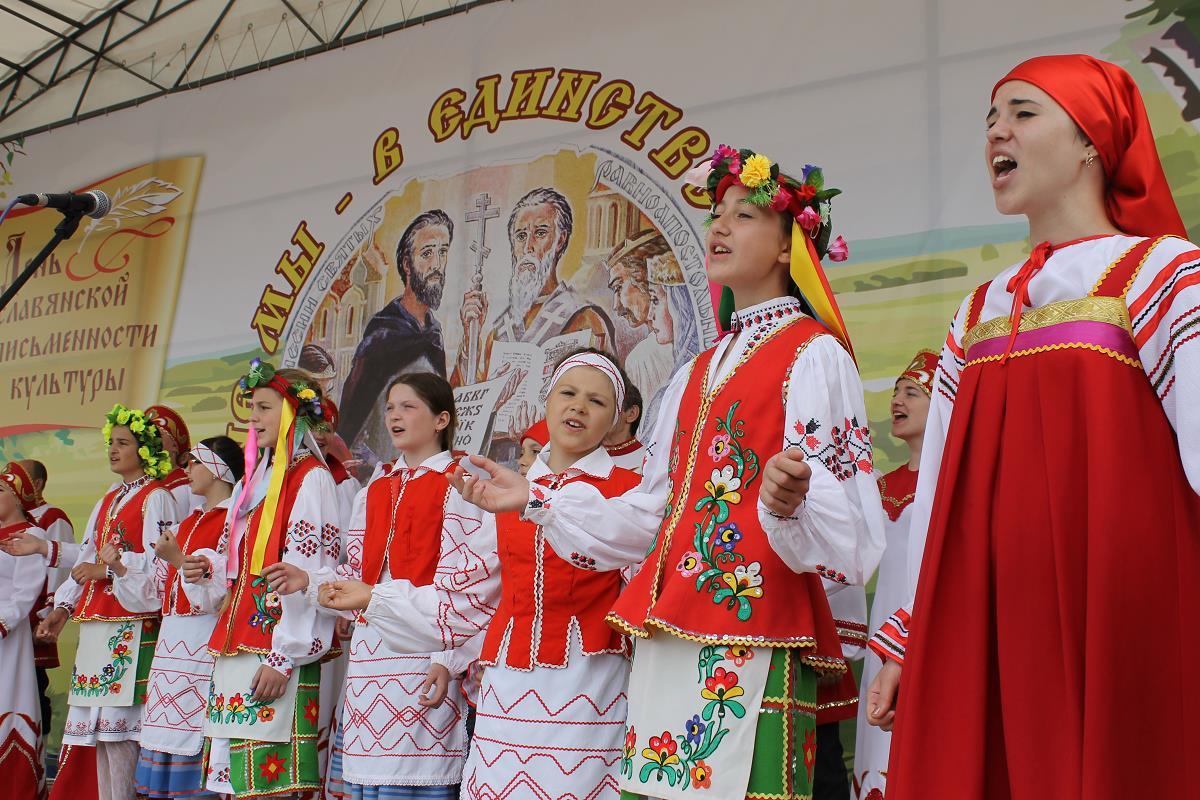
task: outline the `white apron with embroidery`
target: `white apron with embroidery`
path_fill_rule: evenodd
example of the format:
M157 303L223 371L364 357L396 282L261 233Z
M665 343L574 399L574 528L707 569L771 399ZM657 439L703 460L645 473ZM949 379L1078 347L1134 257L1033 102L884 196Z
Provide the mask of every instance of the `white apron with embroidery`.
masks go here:
M133 706L142 624L139 620L110 622L90 621L79 624L79 639L74 671L68 698L68 705L87 707L126 707Z
M212 615L185 616L167 615L163 620L155 650L153 668L150 674L140 740L142 746L155 751L185 756L199 753L203 745L203 724L215 659L207 652L207 643L216 620Z
M738 662L725 646L706 646L661 633L650 639L636 641L629 687L629 709L620 780L621 790L666 800L696 797L695 775L712 781L702 792L706 800L744 800L752 762L759 713L773 653L770 648L751 648L749 659L738 653Z
M260 655L244 652L234 656L216 658L208 702L208 711L203 734L216 739L249 739L266 742L288 742L292 738L299 670L294 668L289 678L283 695L269 703L260 702L252 699L251 683L263 660Z
M460 782L467 750L465 707L457 680L452 680L442 706L428 709L418 704L419 692L431 665L428 654L407 655L394 652L385 646L376 627L360 622L354 629L346 681L342 721L344 734L343 780L360 785L446 785Z

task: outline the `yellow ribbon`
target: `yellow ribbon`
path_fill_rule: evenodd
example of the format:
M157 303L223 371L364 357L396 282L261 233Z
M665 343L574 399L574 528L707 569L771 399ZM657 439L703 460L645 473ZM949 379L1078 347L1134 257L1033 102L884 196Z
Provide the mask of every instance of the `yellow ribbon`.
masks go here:
M263 509L254 538L250 570L252 575L259 575L262 571L279 501L291 454L289 444L296 412L290 403L285 400L282 407L279 430L272 460L272 474L263 505Z
M819 262L812 240L797 222L793 222L790 264L790 275L819 321L823 323L835 337L839 339L853 358L854 354L849 335L834 295Z

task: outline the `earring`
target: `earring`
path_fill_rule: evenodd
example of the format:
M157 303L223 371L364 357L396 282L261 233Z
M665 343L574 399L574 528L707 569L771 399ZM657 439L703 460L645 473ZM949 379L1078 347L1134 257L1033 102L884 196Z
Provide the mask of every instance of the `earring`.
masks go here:
M1091 153L1087 155L1085 162L1085 166L1089 168L1093 165L1095 158L1095 154Z

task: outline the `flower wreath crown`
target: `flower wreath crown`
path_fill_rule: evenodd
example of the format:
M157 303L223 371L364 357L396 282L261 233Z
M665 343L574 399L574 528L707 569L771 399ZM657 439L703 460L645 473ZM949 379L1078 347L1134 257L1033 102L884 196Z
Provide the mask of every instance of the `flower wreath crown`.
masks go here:
M275 367L270 363L255 357L250 363L250 371L239 380L238 385L244 397L250 396L255 389L266 387L273 388L281 394L291 397L295 402L297 416L308 418L308 428L313 429L320 429L328 425L324 420L324 410L317 392L307 382L298 380L289 382L277 374Z
M106 446L111 446L113 428L119 426L127 427L138 442L138 453L144 474L155 479L161 478L172 472L173 466L169 454L165 452L158 427L148 420L141 410L130 409L117 402L107 414L102 430Z
M711 158L687 173L683 182L706 189L712 205L716 205L722 181L729 185L736 182L752 191L746 201L754 205L790 215L812 240L819 257L839 262L848 258L848 247L840 235L831 242L831 199L842 193L838 188L825 188L822 168L812 165L805 165L802 176L797 179L782 173L778 165L767 157L747 149L735 149L726 145L719 145ZM711 213L704 224L711 224L713 217Z

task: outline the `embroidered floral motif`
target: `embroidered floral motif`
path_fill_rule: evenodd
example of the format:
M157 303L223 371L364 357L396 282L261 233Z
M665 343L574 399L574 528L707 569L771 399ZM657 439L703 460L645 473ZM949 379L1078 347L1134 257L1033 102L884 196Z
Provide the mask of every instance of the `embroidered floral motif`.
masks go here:
M709 456L716 462L720 462L728 456L731 438L727 433L719 433L712 438L708 452Z
M690 577L697 574L703 570L705 566L700 553L695 551L689 551L683 555L676 568L683 577Z
M849 582L844 573L826 567L819 564L815 566L815 571L822 577L834 582L849 586Z
M340 558L341 550L341 532L339 526L327 523L322 526L322 539L323 547L326 557L335 561Z
M303 712L305 718L310 724L315 726L317 724L319 715L319 704L317 699L309 699L306 704Z
M787 445L800 447L807 458L816 458L840 481L848 480L859 472L869 473L873 471L871 438L869 428L859 423L856 417L845 418L840 426L836 425L831 428L828 441L817 435L824 425L817 420L811 418L806 424L796 423L795 431L800 438L798 443L789 441Z
M282 616L281 600L279 594L270 590L266 578L257 575L251 582L252 598L257 609L251 616L247 623L252 627L260 628L264 634L269 634L279 622Z
M699 698L706 703L700 711L684 722L683 733L672 736L670 731L664 731L661 736L650 737L647 747L640 751L644 761L638 773L640 783L648 783L652 777L659 782L665 780L672 787L679 785L681 789L710 789L713 770L705 761L714 755L731 728L726 725L727 714L740 719L746 716L746 708L736 699L744 695L737 673L717 665L728 658L729 648L722 654L717 646L706 646L701 649L698 661ZM633 775L633 759L636 748L636 733L632 727L627 729L621 771L630 779Z
M753 650L742 645L735 645L728 648L725 652L724 657L728 660L732 661L736 667L743 667L748 661L752 660L754 655Z
M596 564L595 559L573 551L570 556L570 560L573 565L578 568L591 571L596 571Z
M275 711L270 702L253 700L248 690L244 696L240 691L227 698L222 694L217 694L210 683L207 711L207 718L214 723L248 725L252 726L258 722L268 723L274 719Z
M704 485L704 492L695 503L694 510L704 512L701 522L696 522L693 541L694 551L685 555L677 568L682 577L690 577L698 572L687 558L694 553L699 559L699 574L695 577L697 591L712 593L713 602L737 613L738 620L747 621L752 613L751 601L762 597L764 593L760 563L741 564L746 558L736 550L744 535L735 522L728 522L731 507L742 502L742 494L757 478L760 470L758 454L741 444L744 434L744 420L736 418L739 401L731 406L725 417L716 419L713 449L720 443L724 457L731 461L712 471L710 478Z
M103 667L99 675L84 675L73 669L70 693L77 696L96 697L120 694L122 687L122 681L133 662L133 656L130 645L134 637L134 622L125 622L120 625L114 635L108 639L111 662Z

